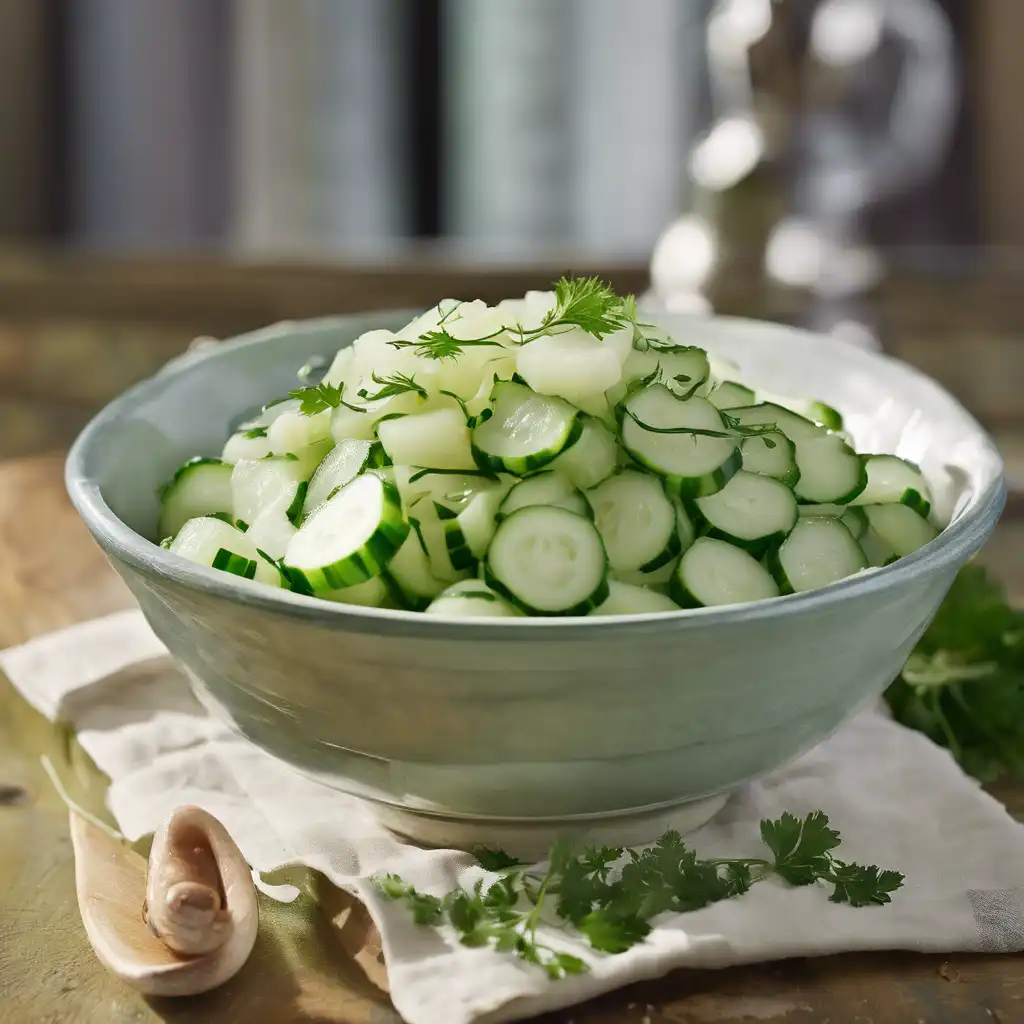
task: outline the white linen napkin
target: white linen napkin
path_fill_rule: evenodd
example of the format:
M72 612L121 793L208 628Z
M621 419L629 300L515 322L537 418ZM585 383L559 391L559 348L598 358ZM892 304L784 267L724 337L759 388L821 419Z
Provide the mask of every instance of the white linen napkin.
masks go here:
M123 832L132 840L152 831L175 806L190 802L204 807L223 821L254 868L264 872L290 863L312 867L363 900L380 930L393 1003L409 1024L463 1024L517 1020L569 1005L678 967L719 967L756 961L874 949L1007 952L1024 950L1024 828L959 769L949 754L875 710L862 711L833 736L796 761L735 794L715 820L687 839L701 854L720 856L760 856L760 819L824 809L842 835L841 857L903 871L907 881L888 907L857 909L830 903L820 887L792 888L768 879L744 895L687 915L665 915L645 942L618 956L599 955L560 931L544 938L590 963L591 972L556 982L507 954L461 946L453 934L415 925L405 907L382 898L372 879L387 872L398 872L419 888L438 894L479 877L480 870L466 854L408 846L383 829L361 801L314 783L237 737L206 714L137 610L79 625L0 653L0 667L29 702L46 716L71 722L84 748L112 781L107 801Z

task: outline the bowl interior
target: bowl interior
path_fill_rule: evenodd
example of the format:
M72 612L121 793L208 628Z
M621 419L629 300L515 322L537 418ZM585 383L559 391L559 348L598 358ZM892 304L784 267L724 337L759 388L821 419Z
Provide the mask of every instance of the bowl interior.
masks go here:
M188 456L218 454L232 426L266 402L297 386L296 369L312 356L328 357L366 331L378 327L396 329L409 321L411 310L278 324L206 350L185 355L108 406L83 432L69 458L68 477L73 497L81 510L86 493L86 520L114 516L142 538L153 539L159 512L156 490ZM694 344L739 363L743 381L776 393L820 399L840 409L859 452L890 452L920 464L934 490L935 515L944 525L983 503L995 501L1001 486L1002 463L990 439L958 402L933 381L904 364L830 338L779 325L736 319L662 315L652 317L680 342Z

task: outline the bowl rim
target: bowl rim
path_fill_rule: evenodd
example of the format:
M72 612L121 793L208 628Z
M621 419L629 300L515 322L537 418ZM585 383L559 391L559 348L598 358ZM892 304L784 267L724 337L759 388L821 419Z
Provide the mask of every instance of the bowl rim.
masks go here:
M184 561L134 531L111 510L85 468L92 441L108 424L160 392L168 380L223 354L261 345L297 329L314 330L342 326L347 322L374 316L393 318L420 311L390 309L308 319L281 321L179 356L105 405L84 427L69 450L65 465L65 485L71 502L102 549L143 575L190 588L202 594L348 632L450 639L453 627L465 631L466 639L534 642L542 631L545 639L581 640L609 630L620 636L650 632L652 625L680 631L762 621L830 608L854 599L895 590L918 576L966 562L982 545L999 519L1007 495L1002 459L987 432L951 393L921 371L888 355L863 350L839 338L768 321L722 316L696 318L726 327L731 324L746 331L772 329L784 334L803 335L864 367L881 360L897 368L906 377L928 387L964 418L992 457L995 469L987 486L935 540L889 566L869 569L823 588L745 604L632 615L468 619L401 610L341 604L262 585Z

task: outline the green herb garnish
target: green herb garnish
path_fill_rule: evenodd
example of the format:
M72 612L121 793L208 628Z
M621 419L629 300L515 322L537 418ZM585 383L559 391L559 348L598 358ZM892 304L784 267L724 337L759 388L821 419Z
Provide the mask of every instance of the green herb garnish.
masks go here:
M257 426L243 432L242 437L246 439L253 439L266 438L268 435L268 431L266 427L261 426Z
M526 865L499 850L477 849L474 853L481 867L501 877L478 881L471 891L456 889L440 898L420 892L399 876L389 875L378 882L386 897L404 902L420 925L453 927L464 946L491 946L540 967L553 979L588 971L583 960L561 953L537 939L538 924L544 923L579 932L596 951L618 954L644 940L651 930L651 919L664 912L689 912L744 893L755 883L773 875L796 887L818 882L831 886L830 901L857 907L887 904L904 880L902 873L841 861L832 856L841 839L822 811L816 811L801 820L787 813L779 819L761 821L761 838L772 857L701 859L674 830L666 832L654 845L639 852L616 847L575 848L564 841L553 844L546 869Z
M725 413L721 414L726 431L701 428L683 427L658 427L647 423L623 405L619 405L620 416L627 417L643 430L652 433L674 435L690 435L694 437L703 436L735 440L739 438L754 437L761 437L766 447L775 448L776 442L767 435L778 432L778 428L773 424L757 425L744 425L734 418ZM683 397L678 396L682 402Z
M382 387L377 392L370 394L366 388L362 389L357 393L359 397L369 402L381 400L407 393L416 393L422 401L428 398L427 390L415 382L415 376L396 373L390 376L379 377L374 373L371 380Z
M365 408L347 403L343 397L344 385L335 386L322 382L316 385L295 389L289 392L289 397L300 400L300 413L307 416L311 416L329 409L335 409L342 405L355 412L366 412Z
M1010 607L1003 588L980 566L970 565L960 571L933 622L918 643L897 680L889 688L885 696L897 722L920 731L951 752L966 771L985 783L1006 775L1024 779L1024 613Z

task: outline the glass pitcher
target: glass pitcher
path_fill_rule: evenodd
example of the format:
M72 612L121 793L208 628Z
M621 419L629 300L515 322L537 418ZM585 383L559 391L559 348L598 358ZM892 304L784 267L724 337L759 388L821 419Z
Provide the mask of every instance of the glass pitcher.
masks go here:
M876 344L864 299L883 275L882 260L866 238L865 215L871 206L915 185L933 171L949 142L958 101L952 30L936 0L718 0L707 21L706 36L713 125L691 152L689 167L695 193L692 208L663 233L652 254L650 303L674 310L717 311L797 320L820 329L842 331L867 344Z

